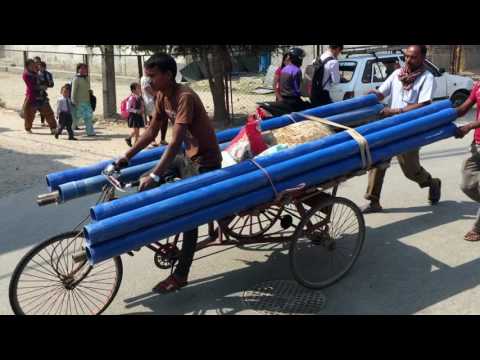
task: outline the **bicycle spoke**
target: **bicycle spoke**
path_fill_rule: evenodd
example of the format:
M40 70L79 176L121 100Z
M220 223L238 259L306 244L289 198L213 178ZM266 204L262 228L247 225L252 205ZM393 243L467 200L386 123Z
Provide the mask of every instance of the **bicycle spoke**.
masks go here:
M89 311L87 304L86 304L83 299L74 288L72 296L79 301L78 302L79 306L82 310L82 313L86 314L90 312ZM86 309L86 311L83 307L84 304ZM83 306L82 304L83 302Z
M59 300L61 296L61 295L57 297L56 297L53 302L52 302L50 306L45 313L47 315L49 315L51 311L54 307L55 305Z
M264 230L263 225L262 227L262 222L259 214L259 224L258 222L260 229L260 231L263 232Z
M106 297L108 300L109 296L109 295L106 295L106 294L99 291L98 290L106 291L109 294L110 294L110 291L107 289L93 287L87 286L77 286L83 289L87 289L85 291L89 290L90 291L98 295Z
M103 276L107 274L113 273L117 272L114 270L110 271L106 271L109 270L117 268L113 264L111 267L104 269L101 270L103 271L94 271L97 269L92 269L92 272L87 276L90 278L92 278L100 275ZM94 272L93 274L91 273Z
M32 258L32 262L33 262L44 270L45 270L45 274L50 275L56 278L59 276L54 272L49 269L44 267L44 266L33 259ZM41 272L41 271L32 267L34 269L37 271Z
M67 276L70 272L69 264L68 259L68 252L66 256L65 255L65 251L63 245L63 241L60 241L58 242L62 250L61 254L61 258L58 260L61 261L60 259L63 259L64 264L66 267L67 272L66 274Z
M101 309L96 303L91 300L93 298L95 299L91 294L89 294L77 287L76 289L78 290L79 294L83 295L85 301L86 300L87 300L100 311ZM98 300L98 299L95 300L99 301Z
M82 281L82 284L86 284L101 285L107 285L111 286L115 283L114 282L106 283L108 282L91 281ZM114 280L117 278L112 278L112 280Z
M342 234L345 236L346 235L350 235L352 236L358 233L358 229L359 230L357 222L353 222L347 227L343 229L341 233L339 231L339 235ZM355 230L349 233L348 231L352 229L352 228Z
M34 290L30 290L26 292L20 293L17 294L20 296L22 296L42 290L46 288L55 287L60 286L57 284L52 284L54 285L41 286L35 287L35 289ZM17 290L20 290L25 288L18 288L17 286Z
M343 223L341 229L339 226L335 232L335 237L336 237L341 234L345 234L347 231L353 227L358 225L356 217L352 216L349 221Z
M103 278L94 280L95 281L90 280L91 278L88 276L86 279L82 280L82 284L91 283L99 283L100 281L107 280L115 280L117 278L116 276L114 277ZM88 278L89 280L87 280Z
M78 308L77 309L77 304L75 296L75 294L72 290L72 301L77 315L79 315Z
M53 262L53 258L50 254L49 256L51 260L51 261L46 260L41 254L41 253L40 251L37 255L46 263L50 265L54 270L59 270L55 268L53 266L52 260ZM58 276L58 275L55 271L55 275ZM45 252L47 251L44 248ZM48 252L47 253L48 255Z
M49 297L42 303L43 302L38 303L35 307L30 310L34 314L36 314L37 313L32 311L35 309L40 310L51 298L63 290L61 287L58 289L53 292L52 293L50 289L46 292L42 294L42 296L47 294L50 293L51 293L50 297ZM32 302L28 303L28 305L35 303L35 300ZM34 299L40 299L40 297L35 297Z
M345 224L351 217L345 217L340 225L335 227L337 230L341 230L342 228ZM342 218L343 216L345 212L343 212L342 214ZM333 225L332 223L332 227L333 229Z
M56 311L55 315L61 314L61 310L62 310L66 295L67 295L67 291L66 293L65 291L61 302L59 308L57 308L57 313Z
M247 215L245 218L245 220L241 229L239 232L239 234L242 234L243 230L245 227L248 221L249 216Z
M51 278L43 277L38 274L33 274L29 273L25 272L27 273L23 273L22 276L27 276L33 278L40 279L44 282L60 281L59 280L58 276ZM38 271L38 269L31 269L34 271ZM50 276L52 275L47 275ZM25 281L27 281L26 279Z
M58 271L59 270L64 274L62 275L67 275L68 273L68 269L65 269L60 261L60 258L58 254L57 253L57 249L58 245L54 247L53 250L51 258L52 263L52 267L55 265L55 269ZM53 261L54 262L53 252L57 258L56 257L56 262L54 265Z

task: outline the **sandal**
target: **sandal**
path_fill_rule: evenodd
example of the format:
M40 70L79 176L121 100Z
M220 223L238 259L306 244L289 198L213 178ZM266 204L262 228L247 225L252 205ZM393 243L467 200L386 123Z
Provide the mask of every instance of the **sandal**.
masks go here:
M152 290L152 292L156 293L165 294L176 291L187 285L188 283L186 279L179 279L174 275L170 275L168 278L162 281L155 286Z
M480 233L477 232L473 230L469 232L464 236L464 238L465 240L471 242L476 242L480 241Z
M362 207L361 208L361 212L364 214L378 213L383 211L383 210L382 206L378 203L369 203L369 204Z

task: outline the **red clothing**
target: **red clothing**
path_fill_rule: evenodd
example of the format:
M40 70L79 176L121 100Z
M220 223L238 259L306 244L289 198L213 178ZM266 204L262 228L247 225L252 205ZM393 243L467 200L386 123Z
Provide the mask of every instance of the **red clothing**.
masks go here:
M280 78L282 70L282 67L278 67L276 71L275 72L275 77L277 80L278 81L274 84L275 88L274 90L276 91L280 91Z
M477 106L477 111L476 120L480 122L480 82L476 82L478 83L475 83L470 95L469 98L471 101L476 102ZM476 144L480 144L480 128L476 128L474 134L474 139Z
M37 74L28 71L24 71L22 77L26 85L26 96L29 101L30 102L34 102L36 99L38 95L37 76Z

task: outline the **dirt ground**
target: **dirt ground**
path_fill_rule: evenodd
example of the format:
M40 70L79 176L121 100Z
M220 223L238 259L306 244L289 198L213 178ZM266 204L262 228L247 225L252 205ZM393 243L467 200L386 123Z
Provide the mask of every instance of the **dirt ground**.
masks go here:
M0 197L13 192L18 192L38 183L45 183L45 175L51 172L68 168L88 165L106 159L121 155L128 149L124 139L130 130L123 124L119 124L100 122L96 122L97 137L86 137L84 130L76 131L77 141L68 141L66 131L58 140L50 134L49 128L40 126L40 120L38 115L34 122L33 134L26 133L23 126L23 120L19 116L17 112L12 110L0 109L0 162L2 166L2 172L0 184Z
M85 166L103 160L121 155L128 149L124 139L129 131L124 121L104 121L101 115L103 111L102 94L102 82L92 80L91 85L97 98L97 108L95 112L97 137L93 138L86 137L84 130L76 132L79 141L68 141L66 133L57 140L50 133L48 128L41 128L38 113L34 123L33 134L27 134L24 130L23 121L18 114L24 100L25 86L21 78L21 74L14 72L0 72L0 161L3 165L3 170L0 179L0 197L10 193L22 191L26 188L39 183L45 183L45 174L71 167ZM271 101L271 95L264 96L233 92L234 108L236 113L246 113L254 111L257 101ZM54 111L61 86L69 80L64 74L54 74L55 86L49 90L50 102ZM116 90L118 103L129 94L129 85L132 80L118 78ZM207 88L193 86L202 99L208 112L213 115L213 108L211 95ZM242 80L242 84L247 83L250 87L257 84L259 79L253 79L253 85L246 80ZM225 124L215 124L217 129L223 128ZM170 136L170 130L167 134L167 141Z

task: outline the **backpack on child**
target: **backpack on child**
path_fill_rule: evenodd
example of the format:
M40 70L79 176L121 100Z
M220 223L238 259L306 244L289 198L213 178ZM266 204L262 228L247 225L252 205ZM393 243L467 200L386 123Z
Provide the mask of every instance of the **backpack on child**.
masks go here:
M127 105L129 98L130 100L131 95L128 96L128 97L121 101L120 106L120 115L123 119L127 120L129 116L129 114L127 110Z

